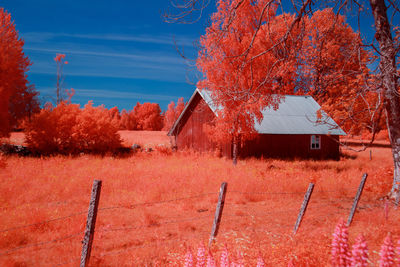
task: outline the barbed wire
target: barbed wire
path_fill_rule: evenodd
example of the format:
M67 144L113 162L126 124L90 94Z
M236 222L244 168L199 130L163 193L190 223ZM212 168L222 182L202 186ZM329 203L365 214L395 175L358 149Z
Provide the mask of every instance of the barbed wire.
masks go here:
M229 193L236 193L240 194L257 195L293 195L300 194L304 195L306 193L304 192L247 192L234 190L230 190L226 192Z
M67 236L66 236L48 241L46 241L30 244L17 247L4 251L0 252L0 256L5 255L7 255L13 252L28 248L41 246L52 243L61 241L72 238L76 236L81 235L83 236L83 232L81 231L78 232Z
M75 213L65 216L52 219L50 219L35 223L25 225L13 227L1 230L0 229L0 233L16 230L25 228L30 227L47 223L56 221L63 220L80 215L88 213L87 212L86 210L85 212L81 212Z
M198 213L207 214L209 216L214 214L215 212L215 210L213 209L206 209L208 210L195 211ZM178 216L172 216L164 217L161 219L171 219L182 218L182 215L176 215ZM213 208L215 208L214 206Z
M215 195L219 193L215 192L213 193L206 193L198 195L194 195L194 196L178 198L167 200L160 201L154 202L149 202L137 203L129 205L110 206L110 207L99 208L99 211L109 210L125 208L130 209L132 209L138 206L145 206L150 205L161 204L179 201L183 200L200 198L201 197L211 195Z
M0 207L0 209L10 209L10 208L14 209L21 208L27 206L33 206L40 205L44 206L55 205L65 205L73 203L78 203L82 201L80 201L74 200L76 201L57 201L39 202L30 202L19 205L7 206Z
M286 210L284 211L278 211L266 212L261 214L257 213L253 213L239 214L234 214L229 213L227 214L225 213L221 216L241 217L248 217L261 218L270 217L271 215L278 214L287 213L288 211Z
M103 232L122 231L128 231L135 230L147 227L155 226L159 226L164 225L178 223L183 222L196 221L201 220L207 218L211 219L210 216L200 216L202 217L188 218L180 220L176 220L163 222L155 224L145 224L131 227L113 228L107 229L95 230L95 232Z

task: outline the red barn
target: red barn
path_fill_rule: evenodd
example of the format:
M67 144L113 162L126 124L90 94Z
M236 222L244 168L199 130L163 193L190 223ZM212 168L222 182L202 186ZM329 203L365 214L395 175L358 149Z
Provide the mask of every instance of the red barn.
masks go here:
M324 116L324 123L317 123L317 112L321 106L310 96L297 96L287 95L281 102L278 109L266 108L263 111L263 119L260 124L256 122L254 126L259 134L256 138L243 143L239 149L239 157L251 157L292 158L335 159L339 160L339 135L345 135L343 130L328 116L322 112ZM205 132L203 126L215 118L217 109L213 104L212 99L208 91L196 89L183 111L168 133L169 136L174 136L175 144L178 149L190 148L202 152L220 150L224 156L232 158L232 144L217 144L211 141Z

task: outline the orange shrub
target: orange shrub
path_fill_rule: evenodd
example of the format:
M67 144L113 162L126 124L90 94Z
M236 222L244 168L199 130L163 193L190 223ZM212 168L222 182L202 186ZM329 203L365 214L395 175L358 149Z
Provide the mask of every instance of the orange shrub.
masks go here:
M79 109L79 105L63 102L55 107L48 105L36 116L32 120L27 126L25 131L26 135L26 142L29 148L35 153L43 155L48 155L57 153L64 154L76 154L83 152L103 153L114 150L121 146L121 140L117 131L117 127L109 115L107 110L103 106L93 107L90 101L83 109Z
M118 126L108 114L108 110L103 106L93 107L92 102L89 102L80 113L77 117L77 124L74 128L74 131L76 142L80 151L86 152L103 153L114 150L121 146L121 141L118 132Z

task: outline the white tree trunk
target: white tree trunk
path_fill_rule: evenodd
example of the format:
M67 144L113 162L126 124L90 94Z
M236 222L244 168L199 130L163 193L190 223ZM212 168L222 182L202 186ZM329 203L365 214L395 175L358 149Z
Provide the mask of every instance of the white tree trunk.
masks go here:
M391 144L394 166L393 182L391 191L392 195L399 192L400 184L400 99L398 89L398 79L396 67L396 59L394 42L391 33L391 27L387 15L387 8L384 0L370 0L371 8L375 23L376 32L375 37L379 44L380 56L380 67L385 109L387 113L388 125L388 130Z

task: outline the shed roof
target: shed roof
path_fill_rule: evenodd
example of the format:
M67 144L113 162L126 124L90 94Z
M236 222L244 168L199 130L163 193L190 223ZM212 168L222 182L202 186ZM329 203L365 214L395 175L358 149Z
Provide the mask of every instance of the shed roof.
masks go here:
M321 112L322 118L317 122L317 111L321 109L320 105L310 96L302 96L286 95L281 101L277 110L274 110L273 107L267 107L262 111L263 117L262 121L259 124L256 120L254 126L256 131L261 134L300 134L347 135L336 123L333 119L328 116L325 112ZM200 95L208 105L213 112L217 115L217 111L222 108L214 105L210 92L206 90L200 90L196 88L196 89L185 108L167 135L172 135L183 114L186 112L187 108L194 98L196 94Z

